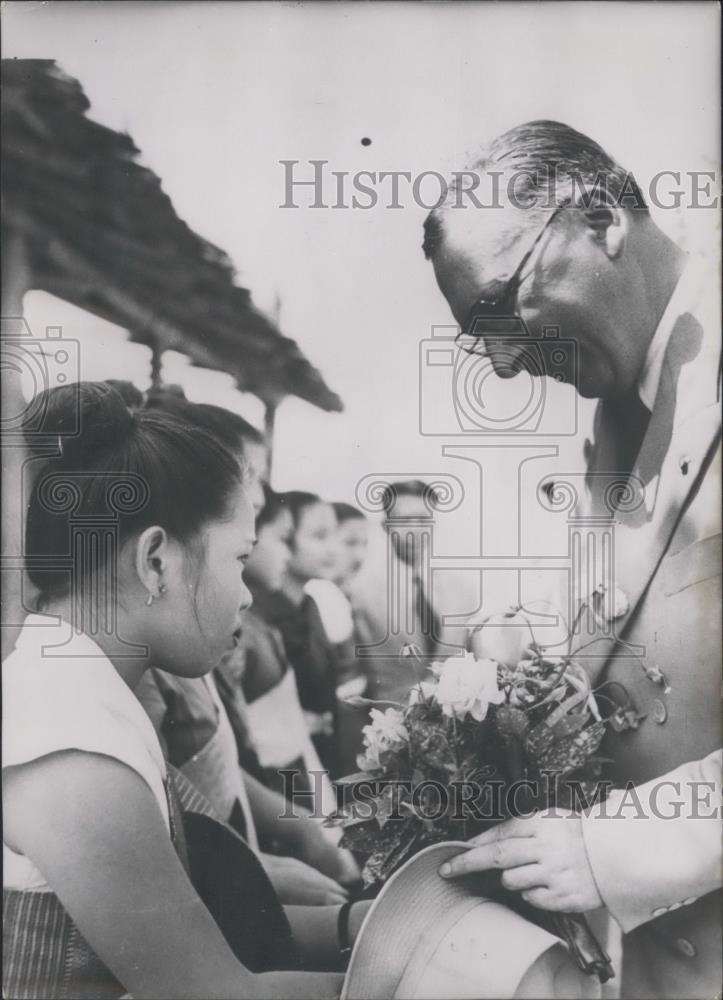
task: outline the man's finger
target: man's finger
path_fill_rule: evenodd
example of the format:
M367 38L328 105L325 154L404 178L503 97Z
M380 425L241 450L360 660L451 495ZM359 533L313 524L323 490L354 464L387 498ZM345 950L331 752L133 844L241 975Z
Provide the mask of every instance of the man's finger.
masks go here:
M519 838L511 837L506 839L499 839L491 843L476 847L451 859L440 867L440 873L443 877L451 878L492 869L502 869L513 868L534 863L539 860L539 849L533 838Z
M553 894L550 889L543 887L538 887L522 891L521 895L524 900L532 905L542 909L551 911L556 910L565 909L556 902L556 898Z
M501 879L503 887L509 890L516 891L529 890L539 888L548 888L542 866L538 864L527 864L519 867L511 868L504 872Z
M481 834L471 839L469 843L475 846L483 846L507 838L528 838L534 836L536 827L532 821L534 816L527 817L517 817L507 820L493 827Z

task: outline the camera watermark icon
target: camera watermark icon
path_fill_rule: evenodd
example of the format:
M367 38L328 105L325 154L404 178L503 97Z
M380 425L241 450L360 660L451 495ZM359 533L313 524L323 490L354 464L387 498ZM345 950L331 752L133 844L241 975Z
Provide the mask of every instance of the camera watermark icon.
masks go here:
M522 319L513 317L491 320L480 316L471 334L461 335L457 326L433 326L431 337L420 343L419 393L419 428L423 436L454 436L527 435L574 436L578 429L578 399L574 388L579 376L579 353L575 339L561 337L559 327L545 327L541 337L533 337ZM554 390L549 380L566 384L564 389ZM483 333L482 324L490 329Z
M4 396L1 435L3 449L12 449L4 466L5 501L16 514L0 563L3 579L3 628L20 628L27 613L36 610L37 592L64 594L69 598L71 637L58 624L37 625L47 630L48 640L42 651L47 656L77 655L72 644L72 633L82 631L92 637L104 636L104 646L119 656L143 656L146 649L119 636L117 574L123 520L142 510L149 500L148 485L143 478L126 471L90 472L79 468L70 447L86 428L82 427L79 341L64 336L61 326L47 326L44 335L37 336L23 317L2 317L1 356ZM25 536L34 515L36 519L31 538Z
M62 579L70 601L71 623L77 632L81 631L92 638L102 636L105 650L120 658L147 655L147 647L123 639L118 632L118 562L121 545L121 520L143 510L150 500L149 485L142 476L128 472L89 472L44 470L39 473L36 488L38 505L48 519L53 519L66 544L65 551L49 556L37 553L32 559L36 580L48 579L49 585L57 588L57 578ZM73 639L72 633L66 640L54 645L49 643L43 647L44 656L64 656ZM88 511L87 496L92 491L95 495L92 513Z
M7 413L3 413L0 431L3 447L23 445L30 439L37 439L41 446L46 437L43 427L47 406L46 390L58 386L71 386L78 383L80 375L79 342L63 336L62 327L47 327L44 336L35 336L24 317L2 318L0 326L0 363L3 374L15 373L24 391ZM77 394L75 405L68 401L68 415L62 436L77 436L80 432L80 414ZM57 433L54 438L57 444Z

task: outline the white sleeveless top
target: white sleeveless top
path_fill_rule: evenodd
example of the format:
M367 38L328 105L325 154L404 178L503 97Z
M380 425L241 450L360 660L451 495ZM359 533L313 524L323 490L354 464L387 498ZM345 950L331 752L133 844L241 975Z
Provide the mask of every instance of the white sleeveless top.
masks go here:
M347 597L338 586L331 581L320 579L308 580L304 587L305 592L314 600L317 605L327 637L331 643L337 644L345 642L351 638L353 633L353 621L351 605Z
M169 824L168 808L164 784L166 769L161 747L152 724L138 700L97 644L86 635L75 633L70 625L51 616L31 615L25 621L14 650L2 665L3 723L2 768L23 764L56 752L71 749L100 754L119 760L141 776L155 797L167 828ZM45 879L28 858L11 850L3 843L3 883L6 888L30 891L50 891Z

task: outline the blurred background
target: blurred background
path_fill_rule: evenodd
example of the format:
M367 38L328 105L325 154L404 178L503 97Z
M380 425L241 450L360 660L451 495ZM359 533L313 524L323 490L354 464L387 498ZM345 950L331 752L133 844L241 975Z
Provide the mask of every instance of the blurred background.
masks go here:
M535 118L557 118L592 136L634 173L645 191L655 172L716 170L719 146L719 9L714 3L448 3L124 3L3 3L3 58L46 58L79 82L90 102L89 118L133 138L143 164L156 173L178 216L200 236L226 251L256 307L297 344L345 408L331 413L290 394L280 403L274 425L272 485L278 489L310 489L332 500L354 501L358 482L370 474L431 476L442 471L460 478L466 499L452 514L440 516L435 545L445 554L476 551L479 543L479 477L471 463L441 452L453 439L420 432L420 347L435 326L450 325L451 317L420 249L425 212L405 193L400 211L385 207L386 197L372 210L311 209L302 191L297 209L284 209L284 160L298 160L308 178L310 159L328 160L330 171L441 171L464 168L470 153L486 139L515 124ZM36 335L52 325L80 342L81 378L128 378L144 390L151 383L150 349L129 341L125 330L42 290L25 294L25 316ZM184 354L167 349L162 357L161 379L182 385L189 399L226 405L263 429L264 407L253 393L238 391L230 374L190 365ZM709 246L712 211L653 210L661 226L689 249ZM531 538L543 538L548 549L565 522L530 505ZM542 473L576 461L581 435L558 442L559 454L536 464ZM422 401L428 413L449 408L449 383L443 380ZM503 488L486 514L485 530L493 537L508 496ZM487 456L488 482L504 475L502 455ZM553 408L570 406L568 389L552 387ZM589 406L580 409L582 435L589 421Z

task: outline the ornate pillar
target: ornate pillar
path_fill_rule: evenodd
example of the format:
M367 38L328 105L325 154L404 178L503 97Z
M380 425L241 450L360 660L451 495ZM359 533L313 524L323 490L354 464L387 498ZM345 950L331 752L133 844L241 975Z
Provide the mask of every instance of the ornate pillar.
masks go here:
M117 573L120 544L121 517L139 512L147 504L149 496L147 484L142 477L129 473L82 473L51 471L41 475L38 487L38 500L51 516L67 518L67 548L63 555L46 557L40 554L35 560L37 572L62 573L66 575L71 605L71 624L76 633L83 633L99 641L108 656L135 657L146 655L146 648L127 642L119 632ZM84 509L84 498L90 489L100 494L101 503L93 502L98 509L91 513ZM44 647L45 656L64 656L62 645Z
M627 596L620 587L616 576L619 556L616 552L616 530L622 517L638 509L644 501L644 484L635 476L600 474L605 479L601 492L602 501L594 510L588 501L586 482L597 475L580 472L557 477L552 485L543 479L538 486L538 500L549 509L567 513L568 543L568 560L567 611L572 649L584 650L583 658L593 660L606 658L613 647L622 641L627 613ZM631 655L638 655L638 647L626 647Z

